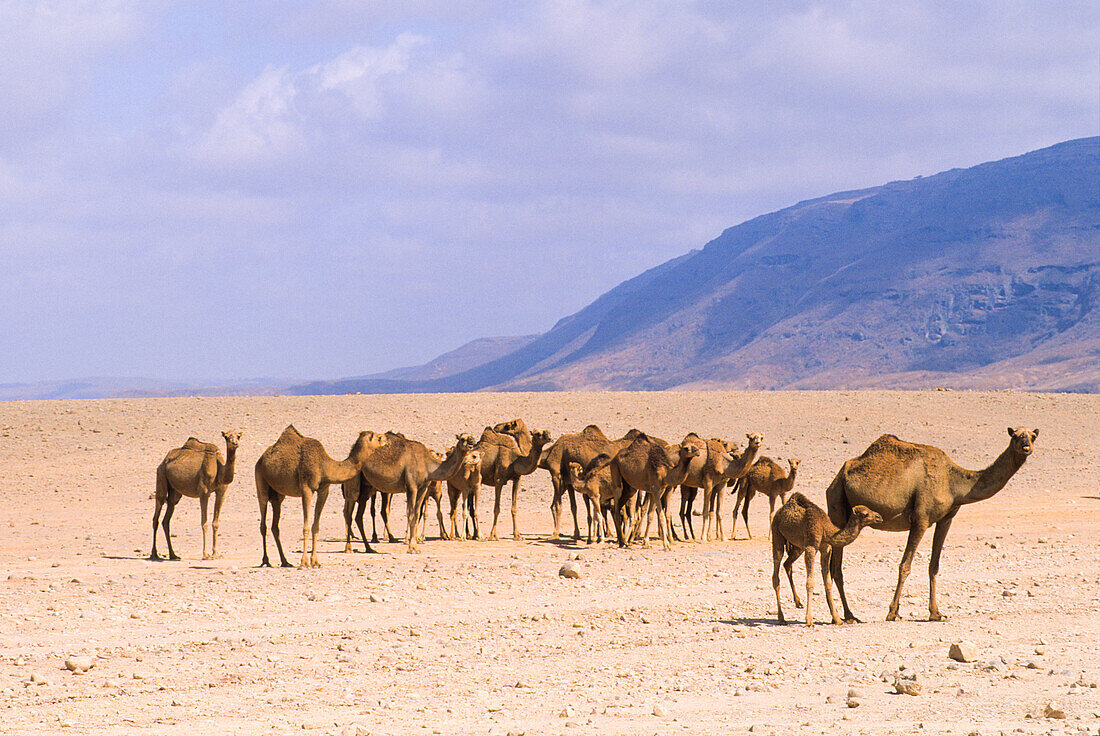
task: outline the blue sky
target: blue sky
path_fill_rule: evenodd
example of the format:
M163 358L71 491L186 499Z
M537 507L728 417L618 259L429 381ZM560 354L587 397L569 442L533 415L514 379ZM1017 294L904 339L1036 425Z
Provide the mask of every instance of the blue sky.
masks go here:
M973 3L633 2L173 2L169 1L0 1L0 383L97 375L226 380L251 377L323 378L356 375L423 361L478 336L541 332L627 277L704 244L726 227L805 198L1002 158L1099 131L1100 7L1094 1Z

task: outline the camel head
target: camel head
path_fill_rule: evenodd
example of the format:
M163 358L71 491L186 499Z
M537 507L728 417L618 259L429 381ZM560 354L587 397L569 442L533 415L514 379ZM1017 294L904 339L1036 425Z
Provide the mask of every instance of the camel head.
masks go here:
M465 433L460 433L455 435L457 442L456 449L463 451L469 451L477 444L477 440L473 435Z
M493 430L500 433L510 434L521 431L526 431L526 426L522 419L515 419L500 423L492 427Z
M465 468L470 469L481 466L481 455L480 451L474 450L468 452L463 459L462 464Z
M852 508L852 518L856 519L860 528L877 525L882 523L883 519L881 515L866 506L858 505Z
M750 433L745 436L748 438L748 449L758 449L762 445L764 438L762 434L758 433Z
M1011 439L1011 446L1016 454L1025 458L1030 455L1033 449L1033 444L1039 433L1039 429L1031 430L1027 428L1015 428L1008 427L1008 433Z
M793 475L796 471L800 464L800 459L794 458L789 458L788 462L790 470L790 474Z
M239 447L241 435L241 432L237 430L228 430L221 433L226 442L228 447L235 449Z
M679 445L679 457L681 461L685 459L689 460L699 456L700 454L700 448L694 445Z
M542 447L548 444L552 441L550 432L547 430L537 430L532 433L531 437L532 445L538 447Z
M573 462L568 462L568 477L571 485L575 490L583 485L583 469L579 463Z

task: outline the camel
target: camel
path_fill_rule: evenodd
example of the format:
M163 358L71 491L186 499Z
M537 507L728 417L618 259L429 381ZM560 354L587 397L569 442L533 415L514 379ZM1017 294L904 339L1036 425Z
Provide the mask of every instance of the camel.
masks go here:
M217 535L225 491L234 479L235 459L241 436L240 431L223 431L222 435L226 443L226 456L224 460L217 446L191 437L181 447L170 451L158 466L156 473L156 505L153 521L153 543L149 560L161 560L156 548L157 527L162 508L167 506L163 520L163 530L167 543L170 560L180 560L173 550L170 532L170 521L177 503L183 496L199 498L203 539L203 560L221 557L217 547ZM211 494L214 498L213 517L208 529L208 504ZM208 535L210 539L210 548L208 551Z
M271 567L267 547L267 510L269 502L272 508L272 532L283 567L290 567L282 548L279 530L281 504L284 497L301 497L303 507L303 549L299 568L319 567L316 544L321 512L326 501L330 484L344 482L355 476L370 453L387 444L386 436L368 431L360 432L346 460L338 462L329 456L319 441L303 436L293 425L289 425L274 444L267 448L256 463L255 474L258 500L260 508L260 527L263 544L263 555L261 566ZM308 545L312 533L312 550ZM315 506L311 511L311 502L315 499Z
M722 541L726 539L722 525L721 504L724 495L723 491L727 484L734 482L750 470L758 455L764 439L762 434L756 433L750 433L746 435L748 442L746 449L729 462L722 474L723 482L713 486L710 494L704 494L703 524L701 537L705 541L711 541L712 526L714 533L718 540Z
M397 432L386 432L387 443L366 456L359 472L361 488L369 487L383 494L405 493L407 502L407 523L406 540L409 553L418 551L419 536L417 527L425 499L434 489L429 489L428 484L445 480L452 475L475 445L474 436L467 434L456 434L456 444L443 458L422 443L409 439ZM345 491L350 498L356 491L350 487ZM346 514L345 521L350 525L350 518Z
M496 541L502 489L506 483L512 483L512 506L513 538L518 541L522 539L517 526L518 509L518 498L522 477L535 471L543 448L552 441L549 431L537 430L531 434L531 445L526 453L522 452L515 438L508 434L498 432L487 426L476 446L482 457L480 472L482 485L493 486L495 490L494 517L489 539Z
M616 528L617 536L621 539L625 521L619 514L622 484L615 484L611 467L612 457L604 452L595 458L585 468L574 462L570 462L568 468L568 478L571 487L586 497L588 528L587 544L592 544L595 535L595 542L602 542L607 532L607 522L602 513L606 510L611 512Z
M884 435L873 442L861 456L846 461L826 492L829 517L836 526L846 524L853 506L864 505L880 514L884 520L873 528L885 531L908 531L908 539L899 568L898 581L887 616L888 621L897 620L901 592L919 543L928 528L935 524L929 567L929 621L944 620L936 601L936 581L942 548L951 524L961 506L990 498L1000 491L1031 454L1039 430L1008 427L1009 445L985 470L969 470L956 465L944 452L936 447L905 442L892 435ZM847 621L857 621L847 603L842 572L843 552L839 550L832 557L832 577L836 582Z
M695 539L692 517L692 509L698 490L704 489L704 499L714 494L715 490L723 488L728 479L727 472L736 472L741 466L736 443L713 438L705 441L695 433L689 433L680 444L689 444L699 448L700 453L690 464L686 475L680 487L681 494L680 517L685 542L689 537Z
M461 533L459 529L458 520L459 516L465 517L468 509L470 519L472 520L473 538L478 537L477 516L477 492L481 484L481 469L482 457L480 451L475 448L465 458L454 474L446 479L450 506L450 516L453 540L466 539L468 535L466 521L463 517Z
M666 529L671 527L668 519L664 517L664 497L671 487L680 483L686 475L689 463L701 453L696 445L673 446L659 438L652 438L640 432L631 443L614 456L611 463L613 484L629 486L631 492L623 489L619 504L620 508L626 504L633 493L643 492L647 495L646 527L643 537L642 548L649 547L649 527L655 511L657 515L659 537L665 550L671 549ZM624 541L620 536L619 544L624 547Z
M776 597L779 622L785 623L781 602L779 569L782 562L789 581L796 607L803 607L794 584L792 567L799 554L804 554L807 573L806 588L806 627L814 626L811 610L813 587L813 565L815 552L821 552L820 563L827 601L834 625L842 623L833 600L830 562L833 555L855 540L864 527L879 524L884 520L879 514L862 505L853 507L844 528L837 528L822 509L800 493L795 492L772 519L771 528L773 564L772 584ZM784 552L788 558L783 562Z
M631 429L622 438L612 441L595 425L588 425L579 433L562 435L553 445L540 466L546 468L550 473L554 491L551 509L554 522L554 530L550 539L558 539L560 535L560 521L562 496L565 491L570 490L570 502L574 520L574 539L580 541L580 532L575 499L568 481L568 463L574 462L583 467L587 467L595 457L605 453L613 457L642 434L636 429Z
M762 457L754 463L750 470L737 481L734 490L738 496L733 510L731 538L735 538L736 521L739 506L742 512L748 537L752 538L748 520L749 503L755 494L759 492L767 495L769 500L769 522L768 530L770 535L771 523L775 513L776 498L780 499L780 504L785 503L787 495L794 486L800 459L788 458L789 472L785 471L776 461L769 457Z

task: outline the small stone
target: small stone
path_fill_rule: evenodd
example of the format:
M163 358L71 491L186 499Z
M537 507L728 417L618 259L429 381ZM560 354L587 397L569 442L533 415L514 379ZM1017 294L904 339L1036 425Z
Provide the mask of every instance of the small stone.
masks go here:
M523 688L530 688L530 686L525 680L519 680L515 683L514 687L518 689Z
M1039 662L1035 660L1029 660L1026 664L1026 669L1041 669L1041 666Z
M95 657L84 655L86 656L70 656L65 662L65 668L75 673L84 673L91 669L95 664Z
M568 705L561 711L560 716L564 718L572 718L576 716L576 710L572 705Z
M37 673L32 673L29 678L28 682L31 684L40 685L51 685L52 683L51 679L44 675Z
M954 660L961 662L974 662L977 658L977 646L972 642L963 640L950 645L949 652L949 657Z
M659 717L667 717L669 714L668 708L661 703L655 704L652 712L654 716Z
M846 703L849 708L856 708L862 705L863 700L865 696L863 692L856 688L850 688L847 695Z
M571 579L579 579L581 575L580 567L574 562L570 561L561 566L558 573L560 577Z
M1044 655L1046 650L1044 645L1039 645L1034 648L1034 653L1037 655Z
M921 691L921 684L915 678L911 679L899 676L894 681L894 686L896 694L901 694L913 696L918 696Z
M1066 719L1066 715L1065 711L1060 704L1054 701L1052 701L1047 703L1044 709L1044 715L1046 718L1062 720Z
M385 598L376 594L372 593L369 597L370 602L374 603L378 603L385 602Z
M579 561L583 560L582 554L578 553L574 553L568 558L571 560Z

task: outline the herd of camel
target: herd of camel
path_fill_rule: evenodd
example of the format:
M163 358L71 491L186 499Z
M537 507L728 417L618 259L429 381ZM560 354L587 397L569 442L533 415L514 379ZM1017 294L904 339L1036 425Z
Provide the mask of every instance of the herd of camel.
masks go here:
M517 503L522 477L542 468L549 471L553 487L553 539L559 538L563 496L569 492L576 540L581 538L575 494L581 494L587 510L588 543L604 541L613 525L619 547L638 541L647 548L654 516L663 549L670 549L670 541L696 539L692 513L699 490L704 491L700 540L725 539L720 506L727 487L736 495L732 527L740 509L748 529L748 504L756 493L768 496L773 565L772 581L781 622L780 567L786 572L796 607L803 607L793 580L793 562L804 555L806 567L806 624L812 626L813 563L817 554L833 623L858 622L846 600L842 567L843 551L865 527L909 533L887 619L897 619L902 588L919 543L929 527L935 526L929 568L929 619L943 620L936 602L936 578L944 540L959 507L994 496L1030 456L1039 430L1008 428L1009 446L983 471L958 467L941 449L882 435L861 455L846 461L826 491L827 511L793 490L800 461L790 458L787 470L771 458L759 456L764 437L750 433L744 450L733 442L690 434L676 445L635 429L612 441L595 424L552 441L548 431L530 431L521 419L486 427L479 439L469 434L456 434L456 442L444 455L397 432L360 432L346 460L333 460L319 442L289 426L256 462L255 473L263 548L262 566L271 566L267 548L268 506L271 510L271 532L283 567L289 567L278 532L283 498L301 498L303 511L302 567L318 567L317 540L320 516L331 484L342 483L347 552L351 552L353 518L368 552L372 552L362 519L369 500L373 526L375 498L381 497L383 525L389 538L388 501L396 493L407 495L407 549L414 553L423 537L425 502L434 498L442 538L478 538L477 501L481 485L495 488L494 519L488 539L496 539L503 487L511 483L513 537L518 540ZM182 447L171 450L157 468L151 560L161 560L156 547L158 525L162 527L171 560L179 559L172 547L169 519L182 496L200 499L204 559L218 557L217 536L224 494L233 479L240 432L225 431L226 456L214 445L190 437ZM668 512L671 489L680 486L681 537L677 537ZM450 503L449 531L442 512L442 488L445 483ZM843 618L837 613L832 592L834 582L843 608ZM214 500L213 515L207 515L210 498Z

